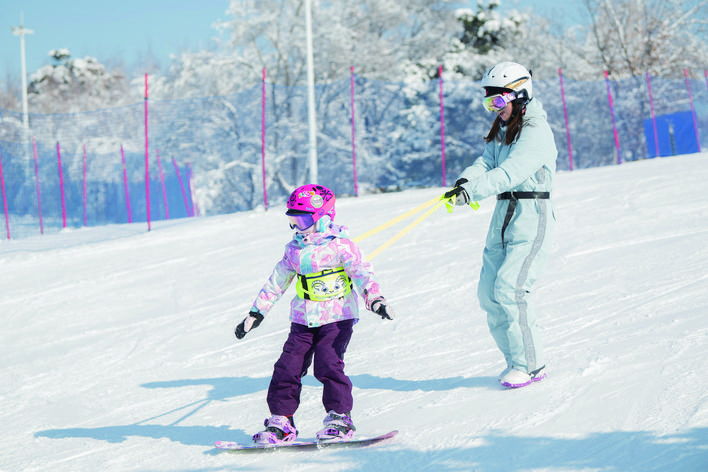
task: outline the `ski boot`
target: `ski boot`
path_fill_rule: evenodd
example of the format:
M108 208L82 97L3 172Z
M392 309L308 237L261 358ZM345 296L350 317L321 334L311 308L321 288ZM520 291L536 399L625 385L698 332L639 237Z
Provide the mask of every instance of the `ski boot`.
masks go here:
M544 366L532 372L528 373L515 369L511 369L507 371L501 376L500 381L503 386L509 388L520 388L542 380L546 377L545 366Z
M298 432L294 426L293 417L274 415L264 421L265 430L255 434L252 439L256 444L268 446L275 446L287 443L294 442L297 437Z
M332 409L323 420L324 428L316 433L317 442L326 442L345 441L351 439L356 431L349 413L345 414L341 414L337 413Z

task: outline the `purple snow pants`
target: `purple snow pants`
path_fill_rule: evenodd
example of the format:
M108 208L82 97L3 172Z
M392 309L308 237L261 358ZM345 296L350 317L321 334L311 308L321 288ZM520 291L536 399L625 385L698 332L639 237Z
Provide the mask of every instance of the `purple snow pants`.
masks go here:
M323 385L322 401L326 412L333 410L339 413L349 413L353 407L352 386L350 379L345 375L343 358L352 335L355 320L344 320L313 328L309 328L303 325L292 323L290 333L284 345L282 354L275 365L267 396L267 402L272 415L292 416L299 406L302 387L301 379L305 376L314 356L314 375Z

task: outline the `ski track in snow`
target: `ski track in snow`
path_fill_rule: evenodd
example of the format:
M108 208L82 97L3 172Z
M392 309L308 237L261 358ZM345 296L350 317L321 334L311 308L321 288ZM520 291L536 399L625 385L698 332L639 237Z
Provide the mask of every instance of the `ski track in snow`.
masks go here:
M265 396L273 366L288 332L289 290L259 328L237 343L232 334L283 251L291 234L280 208L197 219L155 223L148 234L140 223L74 230L40 238L0 242L0 311L3 321L0 367L0 471L360 471L708 471L708 322L708 201L703 196L708 175L708 153L558 173L553 199L557 221L553 254L533 293L545 346L549 378L524 389L504 391L495 379L504 366L476 298L482 250L495 201L488 198L477 212L457 207L451 215L441 208L373 261L377 275L398 317L391 323L363 311L345 359L355 392L354 419L361 438L399 428L401 434L390 444L364 449L234 455L215 452L215 440L247 442L268 414ZM356 236L442 193L442 188L339 199L336 218ZM296 420L302 438L313 437L324 415L318 381L307 375ZM369 253L404 227L407 221L359 243Z

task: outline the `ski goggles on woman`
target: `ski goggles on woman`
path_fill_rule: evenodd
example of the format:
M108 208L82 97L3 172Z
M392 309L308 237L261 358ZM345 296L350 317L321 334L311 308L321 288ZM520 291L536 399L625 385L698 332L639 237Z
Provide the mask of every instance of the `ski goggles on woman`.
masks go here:
M498 112L504 109L506 105L516 99L516 95L512 92L508 92L490 96L484 98L483 103L484 108L489 112Z
M314 224L313 214L308 212L299 213L295 213L287 212L286 214L289 220L290 228L294 230L296 229L300 231L303 231L310 227Z

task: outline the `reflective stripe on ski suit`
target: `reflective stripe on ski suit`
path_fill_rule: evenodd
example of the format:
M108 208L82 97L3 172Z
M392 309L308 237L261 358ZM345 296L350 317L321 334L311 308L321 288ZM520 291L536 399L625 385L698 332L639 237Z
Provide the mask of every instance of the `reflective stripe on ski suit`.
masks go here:
M483 263L478 290L480 305L486 312L491 333L510 366L530 373L544 365L543 352L534 310L531 304L529 294L547 259L555 220L551 199L520 199L502 240L502 228L510 200L497 200L487 237L483 255ZM553 185L557 152L552 132L546 120L546 113L538 99L534 98L527 106L522 130L516 141L510 145L502 144L506 128L501 128L501 140L488 143L482 155L459 176L469 180L463 186L473 201L510 191L551 192Z
M357 292L362 294L367 310L376 298L381 296L379 285L373 274L371 264L363 257L357 244L349 239L345 227L328 223L329 217L326 216L317 223L324 227L322 231L306 234L296 233L291 241L286 245L283 257L276 265L271 275L257 296L252 308L265 316L278 299L282 296L297 274L307 274L342 267L357 288L342 297L324 301L305 300L296 295L291 302L290 321L312 328L341 320L358 319L359 305Z

